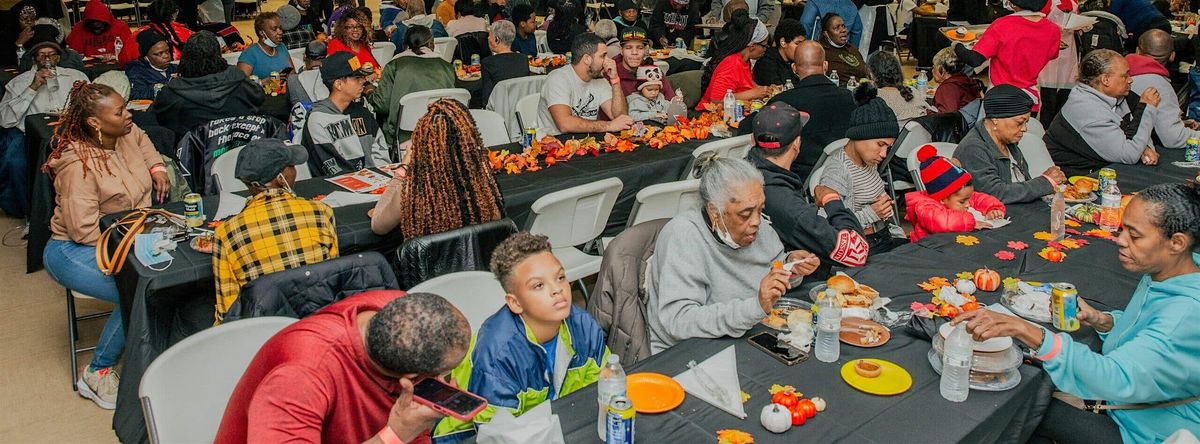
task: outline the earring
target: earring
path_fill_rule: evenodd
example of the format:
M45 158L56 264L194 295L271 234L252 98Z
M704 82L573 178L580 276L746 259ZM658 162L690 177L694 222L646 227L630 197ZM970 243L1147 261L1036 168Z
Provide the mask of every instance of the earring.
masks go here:
M100 145L103 145L102 132L101 132L99 127L96 127L97 139Z

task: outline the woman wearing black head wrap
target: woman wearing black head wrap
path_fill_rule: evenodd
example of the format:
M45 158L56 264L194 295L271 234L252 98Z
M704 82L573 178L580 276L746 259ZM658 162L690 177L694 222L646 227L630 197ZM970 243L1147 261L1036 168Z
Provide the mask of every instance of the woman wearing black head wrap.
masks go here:
M1035 176L1030 173L1028 164L1017 144L1025 134L1034 101L1028 93L1012 85L1004 84L993 88L986 93L983 106L985 118L977 124L960 143L955 151L954 156L973 177L976 190L996 197L1006 204L1031 201L1054 192L1055 185L1066 183L1066 177L1059 167L1053 166Z

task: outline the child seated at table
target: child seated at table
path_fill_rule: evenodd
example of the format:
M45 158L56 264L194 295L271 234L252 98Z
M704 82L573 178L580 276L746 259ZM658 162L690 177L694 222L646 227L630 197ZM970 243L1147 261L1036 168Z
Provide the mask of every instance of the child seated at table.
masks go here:
M584 310L573 306L571 287L561 263L553 254L547 237L520 232L503 241L493 253L489 267L505 291L504 306L482 323L472 340L467 356L451 374L459 387L487 399L489 406L473 418L473 423L466 423L447 417L438 422L432 434L435 442L456 442L474 435L476 424L487 424L499 408L506 408L516 417L542 403L559 398L596 382L600 369L609 353L603 332L595 320Z
M975 192L970 174L954 163L937 154L936 148L926 144L917 151L917 157L920 162L920 178L925 187L925 191L913 191L905 195L907 211L905 219L913 224L910 240L916 242L928 234L952 232L962 232L991 227L984 219L996 219L1004 217L1006 208L996 197L980 192Z
M645 65L638 68L637 73L638 84L636 92L627 96L627 104L630 118L639 122L651 121L657 123L664 124L668 121L667 111L670 103L662 93L663 83L663 72L655 65Z

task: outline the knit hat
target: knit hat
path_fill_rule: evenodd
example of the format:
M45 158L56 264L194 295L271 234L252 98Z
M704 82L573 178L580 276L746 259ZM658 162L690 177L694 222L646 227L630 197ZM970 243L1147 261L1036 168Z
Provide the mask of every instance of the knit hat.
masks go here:
M804 126L809 120L809 114L802 112L783 102L775 102L758 111L754 119L754 131L753 135L756 146L765 151L771 151L788 147L799 137Z
M1009 84L1001 84L995 86L986 93L983 105L985 118L1006 118L1030 113L1034 102L1031 96L1021 89Z
M660 68L656 65L643 65L638 68L637 73L637 88L639 92L646 86L656 85L661 86L662 84L663 75Z
M622 11L630 9L639 9L636 3L632 0L618 0L616 4L618 11Z
M640 27L636 26L628 26L621 31L620 36L620 42L623 43L629 41L641 41L649 43L648 35L646 31Z
M846 137L852 140L867 140L885 138L896 138L899 134L899 128L895 114L881 98L875 97L855 108L852 112L849 123L849 127L846 132Z
M1024 10L1032 11L1036 12L1041 11L1045 6L1048 0L1010 0L1011 3L1019 7Z
M138 33L136 37L136 42L138 46L139 57L143 58L147 56L153 46L160 42L167 41L163 35L152 29L149 28Z
M972 179L971 174L938 154L936 147L927 144L918 149L916 154L920 165L920 179L924 185L926 193L934 200L943 200L958 191Z
M301 19L299 11L296 7L289 4L285 4L279 8L276 12L279 18L281 28L285 31L290 31L296 28L299 24Z

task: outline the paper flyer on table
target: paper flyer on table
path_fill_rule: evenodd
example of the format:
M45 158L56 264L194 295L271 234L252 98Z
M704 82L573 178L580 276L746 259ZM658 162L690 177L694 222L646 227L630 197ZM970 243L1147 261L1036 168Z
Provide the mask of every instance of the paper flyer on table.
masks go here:
M969 208L968 210L973 216L976 221L981 221L986 222L990 225L990 229L999 228L1010 224L1011 220L1007 218L999 219L988 219L981 213L977 210L973 208Z
M372 193L385 187L390 180L389 175L378 173L368 169L365 169L354 172L344 174L325 179L349 191L357 193Z
M376 202L383 196L380 194L360 194L342 191L333 191L320 200L322 202L333 208L359 204L372 203Z

